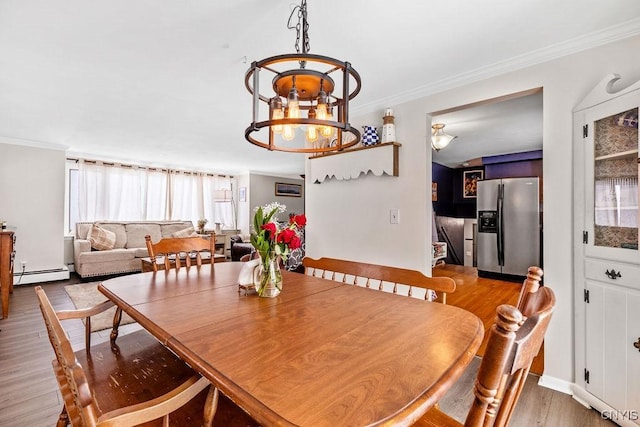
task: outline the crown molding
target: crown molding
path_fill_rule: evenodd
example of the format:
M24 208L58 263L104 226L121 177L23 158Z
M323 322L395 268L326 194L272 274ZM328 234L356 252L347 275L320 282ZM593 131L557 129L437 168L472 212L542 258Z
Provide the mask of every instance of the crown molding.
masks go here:
M40 141L30 140L0 136L0 144L7 144L14 145L27 146L37 148L47 149L61 151L65 151L70 147L60 144Z

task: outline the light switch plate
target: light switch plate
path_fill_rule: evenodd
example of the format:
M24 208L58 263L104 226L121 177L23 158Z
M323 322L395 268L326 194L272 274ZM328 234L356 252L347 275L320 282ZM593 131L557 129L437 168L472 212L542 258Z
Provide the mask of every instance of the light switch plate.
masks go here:
M391 209L390 212L390 223L393 224L399 224L399 210L397 209Z

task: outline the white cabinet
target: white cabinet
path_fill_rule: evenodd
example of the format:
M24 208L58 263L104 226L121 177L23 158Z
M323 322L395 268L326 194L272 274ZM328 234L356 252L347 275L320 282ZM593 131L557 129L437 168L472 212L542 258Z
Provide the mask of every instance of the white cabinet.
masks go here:
M621 90L613 91L617 76L609 75L574 109L574 158L575 290L576 321L575 326L575 396L603 413L620 425L640 426L640 319L640 252L638 248L639 215L638 202L638 111L640 104L640 82Z

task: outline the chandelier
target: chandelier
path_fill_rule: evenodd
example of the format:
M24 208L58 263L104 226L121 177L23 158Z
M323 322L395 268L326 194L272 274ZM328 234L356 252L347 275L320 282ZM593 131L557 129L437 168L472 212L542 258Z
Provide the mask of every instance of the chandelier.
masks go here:
M457 138L457 136L453 136L446 133L444 131L445 124L437 123L432 125L433 133L432 131L431 144L432 148L437 152L446 147L453 139Z
M360 132L349 125L349 101L359 93L361 86L360 75L352 68L350 63L337 60L326 56L309 54L309 45L307 11L307 0L303 1L292 10L288 23L288 28L296 30L296 53L279 55L253 62L245 76L246 89L253 95L253 120L245 132L245 138L252 144L271 150L305 153L320 153L343 150L357 144L360 139ZM274 74L271 83L273 94L264 94L260 92L261 72ZM297 25L291 26L296 11L298 20ZM260 120L260 112L264 115L268 110L268 119Z

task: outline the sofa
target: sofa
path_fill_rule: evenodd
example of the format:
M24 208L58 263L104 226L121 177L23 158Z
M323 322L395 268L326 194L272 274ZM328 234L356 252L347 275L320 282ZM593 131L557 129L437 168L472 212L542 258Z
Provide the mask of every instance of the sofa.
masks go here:
M230 253L232 261L240 261L241 257L244 255L253 253L255 250L253 246L249 241L249 237L244 237L244 238L240 235L234 235L230 237Z
M141 272L141 259L148 256L146 245L145 236L150 235L153 242L158 242L161 238L174 237L186 237L197 234L191 221L98 221L94 222L80 222L76 224L76 232L74 242L74 269L82 278L136 272Z

